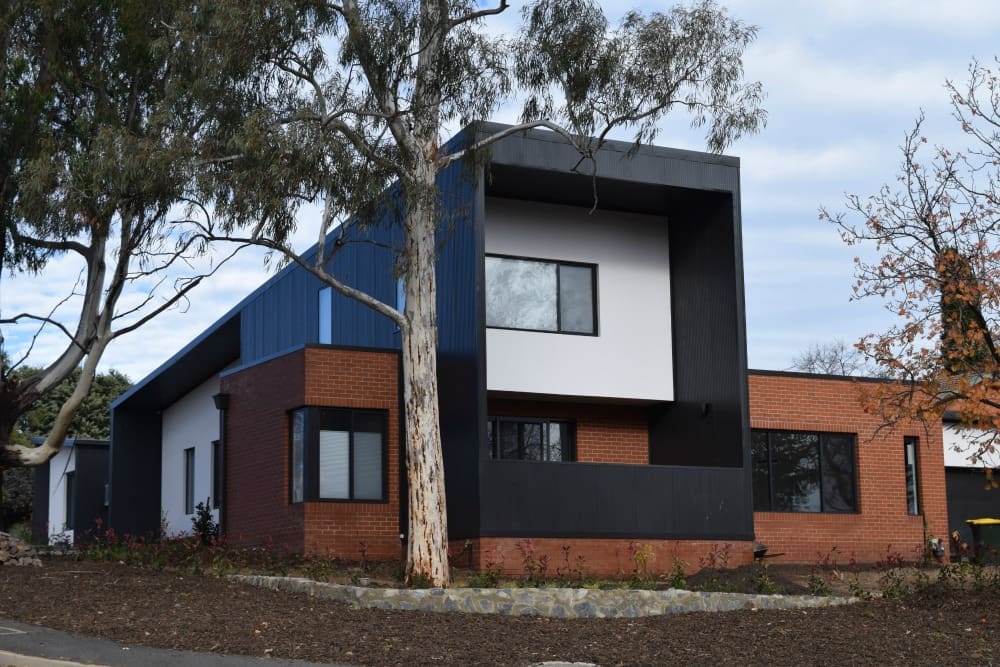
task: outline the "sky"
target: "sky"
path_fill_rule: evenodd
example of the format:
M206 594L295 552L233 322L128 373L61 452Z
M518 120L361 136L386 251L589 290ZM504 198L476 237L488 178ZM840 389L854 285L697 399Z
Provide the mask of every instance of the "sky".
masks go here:
M886 329L894 319L878 301L852 301L853 258L866 249L845 246L833 225L818 218L819 206L843 212L847 192L866 197L894 180L899 162L899 146L921 110L926 116L923 132L930 143L962 149L965 141L953 120L944 81L966 82L971 59L989 64L1000 51L1000 3L993 0L812 0L805 2L770 0L719 0L731 15L759 28L757 40L744 54L746 78L764 83L769 124L759 135L741 138L725 151L741 159L742 216L748 357L750 368L789 369L795 356L810 346L839 339L851 343L865 334ZM195 289L189 302L154 319L138 331L116 340L105 354L102 369L117 368L136 381L152 371L275 272L259 252L243 252ZM0 277L0 316L26 311L47 312L65 296L65 287L78 277L81 266L70 257L52 262L39 279ZM680 113L665 121L656 144L697 150L704 149L704 132L688 128L689 119ZM56 332L42 332L28 361L39 364L52 360L65 343ZM5 327L6 350L17 357L27 347L35 328ZM303 249L315 238L318 208L303 210L296 244ZM632 7L645 12L667 10L672 3L601 3L614 19ZM490 31L514 30L520 18L516 0L509 11L489 24ZM493 121L516 121L516 104L499 110ZM220 261L218 256L200 262Z

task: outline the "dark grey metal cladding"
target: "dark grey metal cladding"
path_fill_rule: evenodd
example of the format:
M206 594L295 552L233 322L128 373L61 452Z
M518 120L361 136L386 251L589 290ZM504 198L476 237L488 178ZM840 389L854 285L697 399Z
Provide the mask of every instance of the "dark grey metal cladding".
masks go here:
M112 438L110 452L110 504L107 524L119 534L145 535L159 530L160 524L161 475L162 457L162 421L160 413L155 410L135 410L118 407L112 410Z
M107 524L107 509L105 505L105 486L108 482L109 466L109 448L107 442L82 442L78 440L74 442L75 458L75 495L75 521L72 527L76 541L85 540L98 530L97 520L102 527Z
M965 522L969 519L988 518L1000 518L1000 492L991 488L983 468L948 467L945 471L946 493L948 512L948 525L951 530L957 530L962 541L973 545L971 527ZM902 469L902 447L900 447L900 469Z
M50 462L34 468L32 493L33 497L32 508L32 543L37 544L48 544L48 536L49 496L50 474Z
M753 527L743 517L746 477L740 469L697 468L577 463L536 463L517 461L489 461L482 479L483 495L492 501L484 504L481 531L484 536L565 537L679 539L719 539L748 540L753 538Z
M690 202L670 217L671 290L674 357L675 401L650 409L650 454L652 463L671 465L744 466L746 399L745 345L737 252L739 238L735 236L732 198L706 194L700 201Z
M485 428L485 366L480 363L482 341L481 290L482 262L478 261L482 239L482 213L481 170L470 164L454 163L437 175L442 221L437 235L439 250L436 268L438 330L438 366L440 422L445 473L449 534L452 540L478 536L479 518L479 456L477 445Z

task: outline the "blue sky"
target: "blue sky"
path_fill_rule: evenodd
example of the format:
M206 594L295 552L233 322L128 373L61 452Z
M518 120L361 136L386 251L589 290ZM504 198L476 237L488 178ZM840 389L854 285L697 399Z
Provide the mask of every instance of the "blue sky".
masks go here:
M845 193L870 194L895 177L900 144L921 108L927 116L924 132L930 142L962 148L965 143L951 120L944 80L964 82L971 58L991 62L1000 43L1000 3L993 0L937 1L857 0L794 2L771 0L731 0L719 2L733 15L760 28L758 39L745 55L746 77L764 82L769 126L759 135L742 139L725 151L741 158L744 256L749 363L754 368L785 369L807 345L839 339L852 342L866 333L883 329L893 320L878 302L851 302L853 258L860 250L844 246L833 226L817 219L819 206L842 210ZM137 380L164 361L272 273L258 253L246 253L197 290L188 306L168 313L111 345L101 366L118 368ZM80 267L69 260L54 262L43 280L12 279L5 275L0 286L0 314L51 307L63 294L59 289L76 278ZM687 128L687 119L680 114L665 123L657 144L701 150L704 136ZM56 336L41 336L31 359L38 364L50 360L63 342ZM633 6L645 11L664 10L670 3L602 3L609 15L616 16ZM302 248L313 239L317 210L305 211L298 239ZM491 24L490 30L511 29L518 21L516 1L511 11ZM3 330L12 353L25 344L29 331ZM517 116L512 107L500 112L495 120L510 121Z

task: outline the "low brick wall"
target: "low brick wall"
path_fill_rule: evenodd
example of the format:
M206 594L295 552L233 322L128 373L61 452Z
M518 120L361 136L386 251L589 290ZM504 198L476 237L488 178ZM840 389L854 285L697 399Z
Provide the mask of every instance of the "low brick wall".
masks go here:
M316 582L308 579L251 575L230 575L229 579L274 590L305 593L312 596L349 604L356 607L437 612L455 612L560 618L605 618L651 616L683 613L764 609L796 609L834 606L858 602L857 598L742 594L736 593L694 592L676 589L661 591L631 590L599 590L572 588L557 588L477 589L473 588L435 589L383 589Z

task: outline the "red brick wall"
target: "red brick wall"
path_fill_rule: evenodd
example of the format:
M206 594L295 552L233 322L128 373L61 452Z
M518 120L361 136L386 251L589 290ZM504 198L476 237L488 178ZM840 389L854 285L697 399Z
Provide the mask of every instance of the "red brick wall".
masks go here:
M751 427L763 429L856 433L859 513L849 514L755 512L755 531L757 540L768 545L771 553L785 553L775 562L815 562L819 554L827 554L835 545L839 550L841 563L853 556L861 563L874 562L885 557L889 545L909 560L922 554L926 527L927 535L947 539L948 532L941 428L926 430L920 423L908 423L881 432L872 439L882 421L876 416L865 414L857 397L864 384L850 380L788 375L766 375L750 373L749 380ZM907 515L903 440L905 436L918 436L918 490L922 516Z
M544 555L548 557L548 576L559 576L558 568L565 568L564 547L569 547L568 559L571 568L577 568L579 556L583 556L582 569L585 576L624 577L631 575L637 566L637 552L646 554L647 573L655 575L667 573L673 568L675 561L681 561L686 572L691 573L705 565L710 553L728 553L728 567L737 567L753 561L753 542L637 539L633 541L624 539L501 538L485 537L469 541L474 567L483 571L490 565L506 575L516 576L525 574L525 553L531 550L536 560ZM465 542L456 540L450 544L452 562L464 568L469 562Z
M276 546L287 545L292 551L301 552L304 547L304 509L302 505L290 505L288 493L289 424L288 411L304 405L304 353L299 351L254 366L221 379L221 392L231 395L227 417L226 470L226 532L231 541L261 545L272 539Z
M398 360L396 353L314 348L306 348L222 378L222 391L231 395L228 418L227 507L227 532L231 540L260 545L272 539L277 546L286 545L296 552L359 559L363 541L368 559L391 559L399 557L399 422L397 370ZM329 502L289 503L289 411L304 406L380 409L388 411L387 441L388 465L387 503Z
M388 470L386 495L388 503L328 502L305 503L305 550L306 554L333 555L355 559L360 558L361 542L366 544L368 558L383 560L400 558L399 493L399 434L398 355L394 353L316 348L306 348L305 401L307 405L388 410L387 438Z
M585 462L647 464L649 460L648 418L644 409L638 406L586 404L579 403L547 402L503 399L488 399L488 415L495 416L549 418L574 420L576 425L576 461Z

